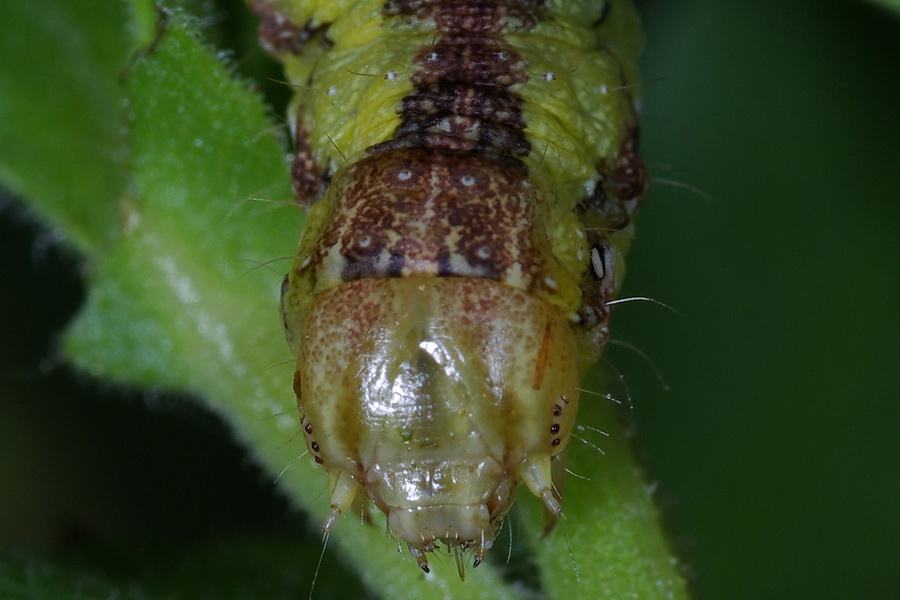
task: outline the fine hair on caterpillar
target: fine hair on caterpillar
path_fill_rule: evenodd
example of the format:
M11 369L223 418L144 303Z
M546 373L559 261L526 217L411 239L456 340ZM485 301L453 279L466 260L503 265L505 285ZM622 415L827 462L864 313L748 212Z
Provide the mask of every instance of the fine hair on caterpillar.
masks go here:
M404 543L422 571L429 572L429 553L453 555L460 575L484 561L522 484L543 503L550 526L562 511L562 454L574 433L583 373L596 362L609 336L610 313L624 276L624 263L647 182L638 148L637 83L638 19L630 1L456 0L248 0L260 20L260 44L281 61L294 92L287 114L294 141L292 184L298 203L309 210L306 228L281 291L282 322L295 359L294 390L309 456L327 473L331 510L324 526L326 540L341 515L365 498L385 514L390 534Z

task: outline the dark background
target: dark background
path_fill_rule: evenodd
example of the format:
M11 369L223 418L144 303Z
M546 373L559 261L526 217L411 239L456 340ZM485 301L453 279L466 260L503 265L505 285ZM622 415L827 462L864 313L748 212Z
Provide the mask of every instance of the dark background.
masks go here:
M816 1L696 2L641 2L647 36L643 72L643 147L653 181L630 259L625 295L650 296L675 308L680 315L652 303L626 303L615 310L615 337L647 355L655 366L625 346L610 347L609 360L625 377L632 400L640 453L658 489L668 525L699 599L880 598L900 590L898 516L900 307L900 213L900 34L899 19L861 2ZM306 528L215 418L175 397L106 387L54 361L54 340L84 297L77 262L14 205L4 203L0 220L0 544L45 549L114 546L124 540L162 543L234 533L278 530L299 536Z

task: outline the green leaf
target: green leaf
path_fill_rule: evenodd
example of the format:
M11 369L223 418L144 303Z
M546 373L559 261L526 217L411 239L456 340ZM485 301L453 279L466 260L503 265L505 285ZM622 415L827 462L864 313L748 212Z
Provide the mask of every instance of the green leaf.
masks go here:
M180 17L172 17L162 36L136 62L129 76L130 126L134 149L132 193L120 201L119 210L124 226L121 239L99 266L86 312L71 331L67 348L72 357L98 375L145 385L165 385L209 394L223 375L242 374L251 367L232 363L247 350L236 346L239 335L259 347L251 349L259 371L286 359L276 309L279 274L261 266L268 260L291 255L303 215L289 200L287 163L260 99L249 91L247 84L233 80L217 58L201 46ZM247 392L257 398L260 382L247 379ZM199 370L184 356L193 356L207 368Z
M132 47L128 36L125 4L106 0L50 0L41 3L14 1L0 3L0 177L6 187L32 202L32 206L76 247L86 252L98 249L114 232L116 217L115 200L125 186L127 147L122 120L124 98L118 79Z

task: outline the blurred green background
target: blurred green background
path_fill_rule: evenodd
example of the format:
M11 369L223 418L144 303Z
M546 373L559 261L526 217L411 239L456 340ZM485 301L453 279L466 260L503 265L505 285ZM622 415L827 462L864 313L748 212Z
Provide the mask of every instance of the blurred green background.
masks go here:
M609 360L625 377L632 400L638 450L657 486L673 541L684 560L698 599L888 598L900 588L900 517L897 509L900 487L900 393L900 218L900 21L885 11L852 1L641 2L647 36L643 73L643 149L653 181L630 259L626 295L650 296L677 309L679 315L651 303L627 303L616 308L615 336L648 356L656 366L622 345L610 348ZM4 204L0 220L0 546L61 550L89 547L115 556L118 545L181 543L274 530L296 537L306 531L304 517L293 513L215 417L164 396L106 388L53 362L53 340L81 301L77 262L54 246L54 236L29 223L14 205Z
M645 304L618 308L615 323L618 333L652 358L672 389L662 392L646 365L617 351L613 359L629 378L642 453L656 479L681 553L688 561L699 598L888 598L900 590L900 493L900 375L900 116L900 28L896 19L861 2L655 2L644 5L647 51L644 63L644 149L652 176L698 187L702 195L657 182L651 189L630 263L626 294L650 295L676 308L682 316Z

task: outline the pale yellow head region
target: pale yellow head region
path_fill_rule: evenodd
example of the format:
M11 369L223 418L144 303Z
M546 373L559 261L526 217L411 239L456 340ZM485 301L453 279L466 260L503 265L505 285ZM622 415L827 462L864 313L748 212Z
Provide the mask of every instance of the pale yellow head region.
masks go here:
M544 301L510 286L484 279L416 276L402 278L362 279L338 286L316 298L303 324L304 338L298 358L302 420L314 458L336 479L352 479L355 484L341 497L331 499L338 510L344 511L360 488L386 513L392 530L415 551L431 551L437 542L474 549L479 560L491 544L500 521L512 503L517 484L524 480L536 494L553 498L549 459L563 449L572 429L577 407L579 372L573 329L558 309Z

